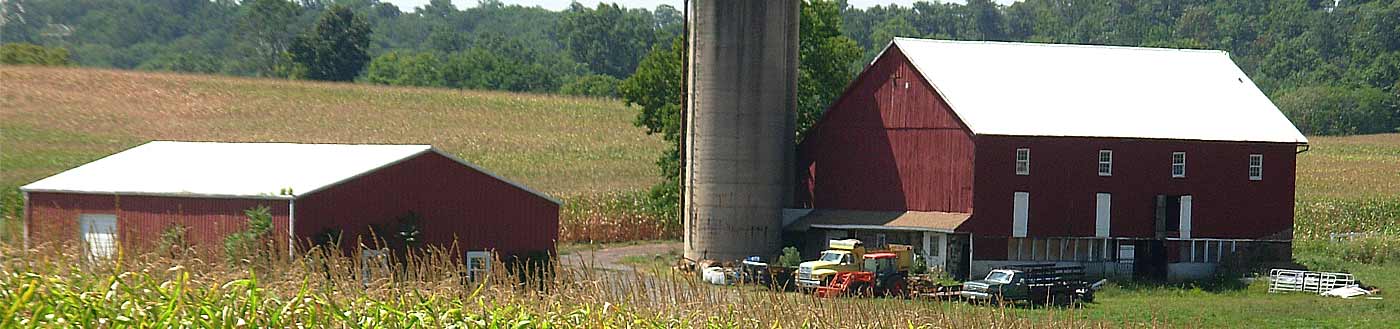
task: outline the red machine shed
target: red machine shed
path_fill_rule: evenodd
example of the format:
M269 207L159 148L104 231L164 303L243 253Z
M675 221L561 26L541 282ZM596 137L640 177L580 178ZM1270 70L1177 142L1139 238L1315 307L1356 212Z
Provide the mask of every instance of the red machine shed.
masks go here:
M798 207L814 209L786 219L794 231L813 230L806 240L863 237L874 241L918 245L930 262L955 274L977 275L997 266L1029 262L1081 263L1105 275L1125 274L1178 278L1204 276L1227 257L1285 261L1292 237L1295 157L1307 140L1221 51L990 42L966 42L897 38L862 72L805 137L798 148ZM953 228L899 224L894 219L931 213L962 213L967 217ZM804 225L810 216L820 216L822 225Z
M367 145L179 142L151 142L22 187L26 195L26 236L29 244L87 242L91 252L110 253L116 247L142 251L154 248L161 234L176 226L185 228L185 241L206 250L222 245L223 237L247 227L244 210L266 205L273 215L272 240L302 246L315 240L338 235L341 249L352 252L362 244L376 247L373 236L396 248L406 245L456 247L459 251L488 250L504 256L552 251L558 232L559 201L494 175L449 154L426 145ZM400 231L418 231L413 243L398 237Z

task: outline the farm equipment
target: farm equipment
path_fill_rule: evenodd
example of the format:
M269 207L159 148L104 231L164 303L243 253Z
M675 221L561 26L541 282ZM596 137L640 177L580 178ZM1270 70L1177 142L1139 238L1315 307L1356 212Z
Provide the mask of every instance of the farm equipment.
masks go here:
M741 283L762 285L774 289L786 290L794 288L793 283L793 272L791 268L776 265L765 262L758 256L751 256L741 262L739 267L735 273L737 282Z
M906 250L902 252L884 252L867 254L863 255L863 267L861 271L837 272L831 281L826 285L818 287L814 294L818 297L834 297L842 295L866 295L903 297L908 296L908 277L910 253Z
M797 283L799 287L812 288L829 285L838 273L847 272L859 272L866 271L863 267L867 252L862 242L856 239L845 239L843 240L830 240L828 249L822 252L819 259L800 263L797 274ZM873 253L887 253L896 254L894 267L906 274L912 263L912 246L890 244L888 250L878 250Z
M966 299L974 301L996 301L1009 302L1026 301L1032 303L1042 303L1067 304L1074 301L1092 302L1095 290L1099 289L1106 280L1101 280L1092 284L1084 280L1083 266L1057 266L1053 264L1029 264L1000 267L991 271L985 279L965 282L962 288L961 295Z

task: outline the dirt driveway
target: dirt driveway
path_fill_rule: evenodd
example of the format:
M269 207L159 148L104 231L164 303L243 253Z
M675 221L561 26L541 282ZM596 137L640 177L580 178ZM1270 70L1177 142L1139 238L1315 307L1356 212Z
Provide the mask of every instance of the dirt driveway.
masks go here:
M565 266L588 266L599 269L622 271L631 271L634 266L630 264L624 264L623 260L630 256L650 258L660 255L678 254L682 247L681 242L674 241L607 247L599 249L577 250L560 256L561 264Z

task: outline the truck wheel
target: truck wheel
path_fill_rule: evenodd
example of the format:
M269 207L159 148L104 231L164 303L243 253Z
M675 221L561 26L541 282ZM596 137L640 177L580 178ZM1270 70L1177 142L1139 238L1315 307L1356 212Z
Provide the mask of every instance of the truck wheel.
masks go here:
M1084 303L1093 303L1095 296L1094 297L1094 292L1091 290L1082 294L1081 293L1079 300Z

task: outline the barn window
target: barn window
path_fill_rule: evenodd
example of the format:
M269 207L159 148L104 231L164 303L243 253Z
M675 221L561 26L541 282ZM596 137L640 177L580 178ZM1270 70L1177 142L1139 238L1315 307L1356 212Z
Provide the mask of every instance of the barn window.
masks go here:
M1184 178L1186 175L1186 152L1172 152L1172 161L1171 172L1173 178Z
M1112 162L1113 154L1112 150L1100 150L1098 157L1098 176L1112 176Z
M1024 176L1029 174L1030 151L1029 148L1017 148L1016 151L1016 165L1015 169L1016 171L1016 175L1020 175Z
M1249 179L1253 181L1258 181L1262 179L1262 154L1250 154L1249 157L1249 164L1248 171Z

